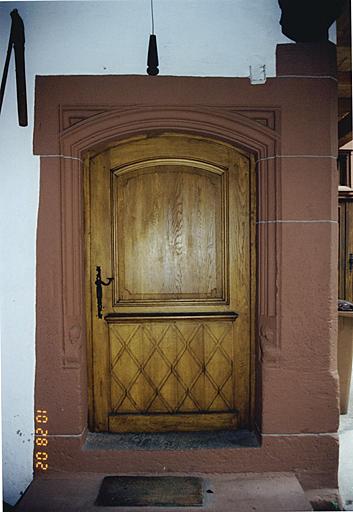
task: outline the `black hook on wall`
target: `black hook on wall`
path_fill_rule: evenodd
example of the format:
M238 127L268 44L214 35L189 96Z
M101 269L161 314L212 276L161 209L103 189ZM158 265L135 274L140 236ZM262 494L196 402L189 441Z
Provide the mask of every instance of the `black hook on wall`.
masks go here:
M9 41L0 90L0 114L2 107L8 73L12 48L14 48L15 58L16 81L18 114L19 126L28 126L27 102L25 68L25 58L24 54L25 46L25 39L24 24L22 19L19 14L17 8L10 12L12 22Z

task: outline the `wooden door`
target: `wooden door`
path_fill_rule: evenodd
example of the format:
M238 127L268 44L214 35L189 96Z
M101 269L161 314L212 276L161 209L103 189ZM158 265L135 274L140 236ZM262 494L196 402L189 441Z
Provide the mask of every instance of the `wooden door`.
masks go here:
M251 346L254 294L251 248L254 236L251 186L252 176L248 158L228 145L194 136L166 134L139 138L121 143L87 159L85 184L86 198L87 276L87 322L89 326L91 394L90 417L91 430L110 432L231 429L248 426L250 411L251 364ZM96 281L97 265L101 268L103 282L112 277L111 285L102 287L102 319L98 313Z

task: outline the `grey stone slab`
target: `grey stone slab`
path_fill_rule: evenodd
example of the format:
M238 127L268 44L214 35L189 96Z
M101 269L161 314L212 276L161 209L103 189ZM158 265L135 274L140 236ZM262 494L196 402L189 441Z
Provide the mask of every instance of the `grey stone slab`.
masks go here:
M109 475L86 473L64 473L35 479L16 508L16 512L97 512L104 510L111 512L165 512L194 512L198 511L217 512L295 512L308 511L312 509L295 475L288 473L247 474L235 474L221 475L217 474L175 475L179 476L196 476L202 478L204 483L204 505L200 507L140 507L99 507L94 504L103 478Z
M153 433L118 433L114 434L108 433L88 433L85 442L83 449L88 450L176 450L224 448L258 447L259 442L255 434L247 430L238 430L234 431L177 432Z

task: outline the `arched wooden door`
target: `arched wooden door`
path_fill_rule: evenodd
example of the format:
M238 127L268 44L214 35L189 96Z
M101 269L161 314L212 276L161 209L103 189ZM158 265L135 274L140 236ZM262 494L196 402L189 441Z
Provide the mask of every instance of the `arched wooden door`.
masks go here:
M85 178L87 258L87 320L90 344L90 425L92 430L109 432L231 429L248 426L250 411L251 365L251 343L254 299L252 249L254 234L254 217L251 186L253 180L249 158L227 144L190 135L164 134L131 139L87 158ZM97 266L101 269L102 287L97 279ZM102 308L99 312L100 295L102 295Z

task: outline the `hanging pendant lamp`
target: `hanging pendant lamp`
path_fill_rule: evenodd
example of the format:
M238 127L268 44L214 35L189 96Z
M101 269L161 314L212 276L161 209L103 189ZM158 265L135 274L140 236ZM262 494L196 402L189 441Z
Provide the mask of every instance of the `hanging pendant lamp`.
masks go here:
M147 63L147 74L153 76L158 75L159 71L158 67L159 63L158 57L157 42L156 36L154 33L154 19L153 4L153 0L151 0L151 15L152 29L152 33L149 38L148 54Z

